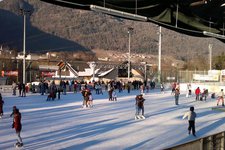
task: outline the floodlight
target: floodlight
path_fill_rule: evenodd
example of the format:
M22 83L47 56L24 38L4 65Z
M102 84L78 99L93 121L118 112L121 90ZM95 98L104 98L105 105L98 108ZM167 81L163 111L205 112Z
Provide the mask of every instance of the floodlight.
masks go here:
M103 7L94 5L90 5L90 9L94 11L103 13L111 15L125 18L139 21L143 21L147 22L148 18L140 15L129 13L121 11L116 10Z
M225 36L224 35L216 34L211 32L203 31L203 34L207 36L213 37L221 39L225 39Z

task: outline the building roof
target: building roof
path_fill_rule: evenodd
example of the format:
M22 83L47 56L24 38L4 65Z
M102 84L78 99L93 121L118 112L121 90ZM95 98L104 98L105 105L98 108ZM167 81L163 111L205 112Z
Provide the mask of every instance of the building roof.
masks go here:
M76 76L78 76L78 72L71 66L72 65L67 62L65 62L66 67Z
M57 66L43 65L39 65L39 69L42 70L47 70L56 71L60 68Z
M78 72L78 75L79 77L84 76L82 77L87 76L85 77L89 76L92 76L93 74L93 70L90 68L85 68L85 71L82 71ZM100 69L95 69L95 74L97 74Z
M113 68L110 69L106 71L102 71L98 73L100 74L97 76L102 77L106 75L115 69Z

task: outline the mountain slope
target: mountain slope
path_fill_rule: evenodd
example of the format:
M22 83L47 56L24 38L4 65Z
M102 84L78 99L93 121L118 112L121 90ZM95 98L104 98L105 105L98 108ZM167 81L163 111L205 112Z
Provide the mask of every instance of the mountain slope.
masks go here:
M30 51L47 51L64 50L71 51L78 50L97 49L112 50L124 52L128 52L128 39L127 28L131 26L135 29L131 39L131 51L134 53L140 53L157 54L158 48L158 28L155 24L130 21L92 12L61 7L34 0L29 0L29 3L33 10L30 20L31 24L27 36L27 39L33 41L32 43L27 42L27 45L30 49ZM218 40L214 39L198 38L180 34L163 28L162 33L162 54L175 56L178 59L186 60L201 56L208 57L208 44L213 43L213 54L218 54L224 51L224 44ZM20 22L19 27L14 29L12 33L17 33L14 44L10 44L11 36L6 38L4 37L0 39L0 44L3 43L8 44L21 50L21 45L20 45L22 38L22 18L17 15L11 15L12 16L6 18L1 15L0 19L1 23L7 21L11 22L12 17L17 17L16 22ZM0 8L6 10L7 13L13 13L18 14L16 6L17 5L15 0L8 0L0 3ZM7 24L1 24L0 33L9 34L9 30L12 30L12 26L8 26ZM38 29L41 33L37 32Z

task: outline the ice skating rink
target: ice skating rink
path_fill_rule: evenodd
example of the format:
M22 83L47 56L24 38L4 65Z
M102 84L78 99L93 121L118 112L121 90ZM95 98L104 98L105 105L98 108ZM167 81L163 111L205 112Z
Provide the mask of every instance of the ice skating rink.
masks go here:
M50 101L46 102L47 95L33 94L29 94L24 98L16 96L10 94L2 93L5 102L4 107L4 115L0 122L0 150L6 150L15 149L16 137L15 130L11 128L12 120L10 116L13 106L16 105L22 114L22 122L23 128L21 134L24 145L23 149L32 150L44 150L49 149L56 150L60 149L73 150L138 150L157 150L162 149L198 138L225 130L225 112L221 112L210 109L216 106L216 100L209 97L207 101L195 101L195 97L186 98L185 93L181 93L178 107L175 105L174 98L169 90L163 94L156 90L152 90L144 96L145 100L145 115L146 119L140 121L134 119L135 109L135 95L139 94L139 91L132 91L129 95L126 90L122 93L117 92L118 98L118 102L108 101L108 95L105 91L103 95L96 95L93 91L94 104L94 108L81 108L82 100L81 94L68 93L67 95L61 95L61 100ZM183 114L188 111L190 106L194 106L197 114L196 125L196 133L197 137L188 134L188 120L182 120Z

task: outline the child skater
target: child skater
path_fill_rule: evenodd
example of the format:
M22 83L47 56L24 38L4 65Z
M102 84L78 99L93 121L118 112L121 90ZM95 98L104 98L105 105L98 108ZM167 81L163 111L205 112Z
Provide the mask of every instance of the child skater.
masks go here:
M93 107L93 97L91 91L89 94L88 107Z
M196 114L194 111L194 107L190 107L190 111L185 113L183 117L184 120L187 116L188 118L189 124L188 131L189 135L191 133L191 129L192 131L193 136L196 136L195 131L195 119L197 115Z
M117 94L115 88L112 93L112 99L113 101L117 101Z
M224 93L222 88L218 95L217 102L217 106L218 106L221 99L222 102L222 106L224 106Z

